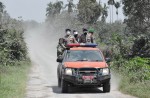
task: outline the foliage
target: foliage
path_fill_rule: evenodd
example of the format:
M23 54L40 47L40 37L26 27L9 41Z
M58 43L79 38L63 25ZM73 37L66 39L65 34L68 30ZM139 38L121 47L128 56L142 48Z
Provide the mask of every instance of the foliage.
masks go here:
M85 24L92 24L96 22L100 16L102 11L101 5L100 5L95 1L97 0L80 0L78 6L79 15L78 13L78 19Z
M17 61L25 60L26 58L26 49L25 44L23 40L23 36L21 35L24 33L14 30L1 30L0 33L0 39L1 37L0 42L0 65L9 65L13 64Z
M131 1L127 0L122 0L122 1L124 5L123 9L125 17L126 15L127 17L128 18L124 21L128 24L127 25L131 31L131 33L135 36L139 35L140 34L145 34L149 35L150 34L149 30L150 32L150 20L149 22L150 18L150 4L149 0L129 0Z
M18 20L10 18L9 14L5 11L2 13L2 17L0 19L1 23L2 23L0 31L0 65L15 65L15 63L21 61L26 60L26 46L24 41L23 34L24 33L23 30L22 20Z
M146 81L150 79L150 68L149 63L150 65L150 59L148 58L146 58L136 57L130 60L125 59L120 57L121 58L117 58L119 59L113 62L113 67L117 69L118 69L119 72L122 73L123 77L128 77L130 83L142 82Z
M50 2L47 7L46 10L47 14L46 12L46 16L50 17L48 18L53 18L57 15L60 14L61 10L63 7L63 2L62 1L58 1L54 3Z
M127 93L131 95L136 96L139 98L150 98L150 92L149 94L150 90L149 87L150 89L150 81L149 80L144 82L132 83L129 82L128 78L123 78L120 84L120 87L119 88L122 92Z
M115 6L117 10L116 9L117 20L118 18L118 10L120 6L121 6L119 2L117 2L116 1Z
M71 14L69 13L73 12L73 8L77 7L75 6L77 5L73 4L73 0L68 0L68 4L66 4L64 8L68 7L68 13Z
M108 17L108 8L106 4L105 3L103 8L102 6L102 15L101 20L102 22L106 22L106 18Z
M115 69L116 72L118 72L122 78L120 83L120 87L119 87L121 91L125 92L123 93L128 93L132 95L136 96L140 98L149 98L150 96L149 91L150 93L150 84L149 86L150 80L149 82L150 78L150 58L145 58L137 57L127 60L129 59L125 59L120 57L120 58L117 59L112 62L112 68Z

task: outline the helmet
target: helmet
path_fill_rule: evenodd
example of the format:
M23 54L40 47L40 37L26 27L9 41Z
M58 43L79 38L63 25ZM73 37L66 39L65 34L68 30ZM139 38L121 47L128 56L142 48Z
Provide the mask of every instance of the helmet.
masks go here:
M66 31L66 34L69 35L72 33L70 31Z
M74 31L74 35L77 35L78 34L77 30L75 33Z
M90 33L94 33L96 31L93 29L89 29L88 32Z

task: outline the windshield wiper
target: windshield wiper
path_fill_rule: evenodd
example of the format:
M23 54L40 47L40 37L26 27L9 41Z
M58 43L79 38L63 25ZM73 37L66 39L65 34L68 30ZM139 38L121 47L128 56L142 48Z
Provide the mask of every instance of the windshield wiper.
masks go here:
M75 60L78 61L89 61L87 60Z
M102 60L90 60L93 62L102 62Z

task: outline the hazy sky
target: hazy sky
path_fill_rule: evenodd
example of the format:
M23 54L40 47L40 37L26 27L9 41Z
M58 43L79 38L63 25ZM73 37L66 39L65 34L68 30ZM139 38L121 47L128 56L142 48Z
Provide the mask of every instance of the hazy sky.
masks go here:
M39 22L43 22L45 19L46 9L47 5L50 1L54 2L57 0L0 0L2 2L3 2L6 7L6 9L10 15L10 16L14 18L19 18L17 17L22 16L24 20L35 20ZM119 14L119 19L123 19L124 17L122 13L122 9L120 7L119 11L120 15ZM102 3L106 3L108 1L106 0L101 0ZM114 14L114 20L116 20L117 19L115 12ZM75 3L79 2L77 1L79 0L74 0ZM110 19L110 17L108 17L107 20L108 22ZM64 1L66 4L67 0L66 0L61 0ZM114 13L116 10L114 7ZM121 1L119 0L114 0L117 1Z

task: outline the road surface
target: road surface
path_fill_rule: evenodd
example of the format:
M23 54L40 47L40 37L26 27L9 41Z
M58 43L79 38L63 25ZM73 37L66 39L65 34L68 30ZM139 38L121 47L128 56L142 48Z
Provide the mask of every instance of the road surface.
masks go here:
M29 52L29 55L32 61L33 67L32 65L31 71L29 75L29 80L27 83L27 90L25 98L136 98L122 93L118 91L117 86L118 88L119 79L112 75L111 85L111 92L109 93L103 93L101 89L75 89L75 88L71 90L71 93L67 94L63 94L60 92L60 88L58 88L57 83L57 65L58 65L56 61L56 47L58 40L58 35L61 35L58 33L51 33L44 29L38 29L34 30L28 30L25 34L25 41L26 41Z

